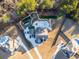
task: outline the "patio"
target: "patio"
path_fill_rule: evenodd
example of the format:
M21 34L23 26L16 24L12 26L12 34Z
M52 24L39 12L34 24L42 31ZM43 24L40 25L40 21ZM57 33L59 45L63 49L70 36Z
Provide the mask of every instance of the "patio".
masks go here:
M47 40L42 44L39 46L37 46L37 49L42 58L43 59L51 59L52 55L52 53L53 55L56 50L56 47L55 46L51 48L52 42L58 30L58 28L57 28L52 31L48 33L48 40ZM9 57L8 59L17 59L15 58L20 59L29 59L29 56L27 52L23 54L20 52L15 52L15 55ZM34 59L40 59L38 56L36 50L35 52L35 48L31 48L33 49L29 50L30 53L33 58ZM53 38L52 36L53 34Z
M48 39L48 32L52 30L52 26L50 22L46 19L40 19L37 13L35 12L33 13L32 13L28 16L23 19L20 23L21 28L22 28L25 36L27 40L29 40L33 46L34 47L35 47L39 45ZM51 19L50 18L50 20L51 20Z
M23 45L22 44L22 40L21 42L22 38L19 36L19 32L18 34L17 30L15 26L10 27L3 35L0 35L0 57L1 55L3 59L8 59L10 56L15 54L15 50L16 51L20 52L25 53L25 49Z
M42 20L44 21L41 20L39 21L35 21L32 26L28 27L25 28L24 31L25 36L27 39L28 40L31 42L34 47L35 47L48 39L48 31L51 31L52 30L50 24L46 21ZM37 44L37 42L38 42L38 43Z

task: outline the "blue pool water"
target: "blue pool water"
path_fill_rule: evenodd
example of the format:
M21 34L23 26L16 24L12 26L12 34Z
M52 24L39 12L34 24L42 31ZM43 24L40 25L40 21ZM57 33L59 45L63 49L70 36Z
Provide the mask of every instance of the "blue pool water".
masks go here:
M79 44L79 40L77 39L74 40L77 42L78 46Z
M0 44L2 45L6 43L7 43L8 39L8 37L7 36L3 36L1 37L0 38Z

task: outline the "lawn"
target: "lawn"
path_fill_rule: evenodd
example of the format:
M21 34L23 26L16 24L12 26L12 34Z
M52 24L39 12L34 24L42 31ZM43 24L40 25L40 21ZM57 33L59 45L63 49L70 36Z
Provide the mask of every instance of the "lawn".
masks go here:
M0 54L0 59L3 59L1 55Z

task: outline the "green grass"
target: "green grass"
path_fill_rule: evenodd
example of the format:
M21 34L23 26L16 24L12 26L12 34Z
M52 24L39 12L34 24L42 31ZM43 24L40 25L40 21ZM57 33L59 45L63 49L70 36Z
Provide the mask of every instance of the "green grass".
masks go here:
M1 55L0 58L1 59L3 59Z

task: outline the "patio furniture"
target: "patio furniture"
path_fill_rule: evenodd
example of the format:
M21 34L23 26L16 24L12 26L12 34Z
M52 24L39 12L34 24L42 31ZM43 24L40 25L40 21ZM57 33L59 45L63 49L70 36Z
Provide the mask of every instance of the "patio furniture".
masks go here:
M0 39L0 49L1 47L2 51L7 52L9 51L8 47L9 49L9 43L8 45L9 39L9 37L7 36L1 36Z
M58 52L55 56L55 57L51 59L68 59L65 54L65 53L61 50L59 51Z
M32 35L35 34L31 32L28 27L24 30L24 33L27 40L29 40L32 44L32 46L33 44L35 48L36 45L35 40L37 39Z
M72 51L73 46L71 41L69 42L68 42L66 46L63 47L63 45L61 48L65 54L67 58L69 58L74 55L76 54L74 53L76 52Z
M65 56L63 57L70 58L71 56L74 56L79 51L79 38L72 38L71 41L68 42L66 45L63 44L63 45L61 44L59 46L61 47L57 48L57 52L55 53L54 59L59 59L60 58L60 59L64 59L62 58L63 56L59 56L59 55L62 55L64 53ZM61 53L59 54L59 53ZM62 51L62 52L61 52ZM59 56L59 57L58 56Z
M14 55L15 52L19 47L21 43L20 42L20 37L18 36L16 36L16 39L13 39L9 40L9 43L10 47L8 48L11 53L11 55Z
M44 35L42 39L44 40L42 41L46 41L48 39L48 35Z
M31 22L31 20L30 16L26 16L28 17L26 17L21 21L25 24Z
M44 29L45 28L37 27L35 30L35 34L42 33Z
M76 53L79 51L79 38L77 37L73 38L71 40L73 46L72 50L75 54Z
M39 20L41 21L36 21L33 23L30 24L32 25L29 25L24 28L24 32L26 39L30 41L34 47L40 44L48 39L48 30L51 30L51 26L50 26L49 22L44 20L45 21ZM31 17L33 16L32 14Z
M44 41L40 38L39 38L34 41L38 44L40 44Z
M32 22L30 16L26 17L20 22L21 27L24 29L29 26L31 26L32 23L30 22Z
M43 41L43 42L47 40L48 38L48 33L47 29L42 29L42 31L40 32L35 33L35 37L38 38L42 39Z
M48 35L38 35L40 36L36 36L36 39L35 41L38 45L39 43L36 42L39 41L37 42L41 41L39 42L41 43L47 40L48 39Z
M48 34L47 30L42 32L39 32L34 29L34 27L32 28L27 27L24 31L25 36L27 39L28 40L31 42L34 47L40 44L48 39ZM39 29L40 29L40 28L39 27ZM44 29L43 28L43 30L44 30ZM46 34L46 32L47 32L47 33ZM46 37L46 35L47 35L47 36Z

